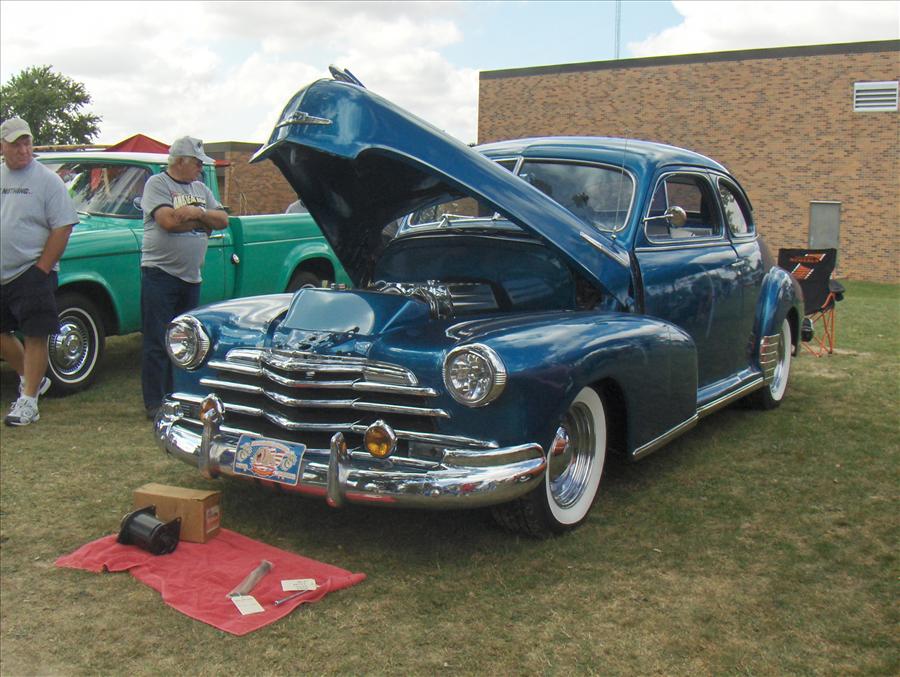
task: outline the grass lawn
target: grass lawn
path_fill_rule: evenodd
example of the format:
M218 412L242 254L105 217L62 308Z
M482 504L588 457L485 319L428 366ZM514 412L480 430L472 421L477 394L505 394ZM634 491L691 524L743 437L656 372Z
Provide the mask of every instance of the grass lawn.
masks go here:
M702 421L694 430L640 463L609 465L598 502L585 526L559 539L537 541L506 535L481 512L430 513L390 511L352 506L337 512L318 501L264 492L240 481L205 482L192 467L167 458L154 443L140 403L138 335L109 340L104 370L94 389L68 398L41 400L41 422L24 429L3 428L0 443L0 673L5 676L41 674L363 674L838 675L897 675L900 671L898 644L898 411L900 403L900 288L849 282L846 298L838 307L838 352L820 360L805 354L795 361L786 401L771 413L731 407ZM158 593L124 573L100 575L53 567L55 558L103 535L116 532L136 487L150 481L187 487L223 489L223 526L272 545L369 576L362 584L334 594L246 637L234 637L182 615L162 603ZM15 394L15 374L2 365L3 411Z

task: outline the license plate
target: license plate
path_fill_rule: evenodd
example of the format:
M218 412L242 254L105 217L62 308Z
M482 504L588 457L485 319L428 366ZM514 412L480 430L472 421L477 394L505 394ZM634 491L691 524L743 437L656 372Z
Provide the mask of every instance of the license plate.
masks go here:
M242 435L238 442L234 458L233 467L235 474L257 478L288 485L297 485L299 480L301 459L306 447L305 445L278 440L273 440Z

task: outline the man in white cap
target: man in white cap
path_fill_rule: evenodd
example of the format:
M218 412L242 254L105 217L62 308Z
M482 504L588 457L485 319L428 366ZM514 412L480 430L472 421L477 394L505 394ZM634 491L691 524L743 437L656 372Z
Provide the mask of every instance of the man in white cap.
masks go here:
M168 323L176 316L198 306L202 271L210 232L227 228L228 216L201 178L204 164L214 160L205 154L201 140L187 136L175 140L170 148L167 171L148 178L143 193L144 233L141 262L142 360L142 393L147 418L154 419L164 395L172 389L172 367L166 351L165 334Z
M66 247L72 228L79 220L63 181L51 170L33 159L32 134L28 123L15 116L0 124L0 146L4 159L0 172L0 354L20 376L19 396L3 421L9 426L24 426L39 420L37 397L49 388L51 382L45 376L48 363L48 337L59 330L59 319L55 299L58 263ZM24 336L24 346L15 335L16 330Z

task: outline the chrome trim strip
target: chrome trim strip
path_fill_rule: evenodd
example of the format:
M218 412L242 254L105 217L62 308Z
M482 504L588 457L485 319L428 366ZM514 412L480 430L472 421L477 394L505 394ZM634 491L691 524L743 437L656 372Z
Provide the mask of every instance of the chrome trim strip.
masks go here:
M406 386L365 381L355 381L350 389L365 392L380 392L385 393L416 396L433 397L437 396L438 392L431 388Z
M630 267L630 258L627 252L623 254L619 254L612 250L604 244L584 232L579 232L579 236L607 256L625 267Z
M630 453L632 460L638 460L652 453L660 448L676 437L692 429L697 423L700 417L696 414L689 419L674 427L662 435L636 449Z
M688 238L677 241L684 244L671 244L655 246L647 246L637 247L633 250L637 253L641 253L665 251L699 248L721 247L730 244L728 240L721 238L713 240L706 238Z
M328 381L304 380L295 379L283 376L264 367L260 371L259 375L280 385L292 388L320 388L343 389L350 389L356 381L352 380Z
M758 375L736 389L698 408L697 414L702 418L722 408L733 401L740 398L764 385L764 379Z
M213 378L203 377L200 381L201 385L213 388L220 388L250 394L265 394L264 389L259 386L240 383Z
M212 360L207 364L210 368L221 371L226 371L253 376L258 376L262 373L260 367L234 362L229 362L218 360Z
M763 378L766 384L770 384L773 380L779 363L779 343L781 338L780 334L762 336L759 348L759 363L763 373Z

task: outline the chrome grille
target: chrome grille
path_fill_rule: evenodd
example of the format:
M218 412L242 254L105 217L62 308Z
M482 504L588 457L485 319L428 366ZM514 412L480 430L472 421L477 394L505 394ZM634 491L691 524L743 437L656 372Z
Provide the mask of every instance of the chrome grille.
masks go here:
M233 349L221 360L212 360L208 365L214 374L201 379L201 385L218 396L225 405L227 425L254 431L257 435L290 438L316 448L327 448L328 439L337 431L351 436L361 436L367 426L381 418L388 420L401 439L434 437L435 420L449 418L447 411L429 404L438 393L433 389L420 386L414 374L403 367L352 356L320 355L306 352L253 349Z

